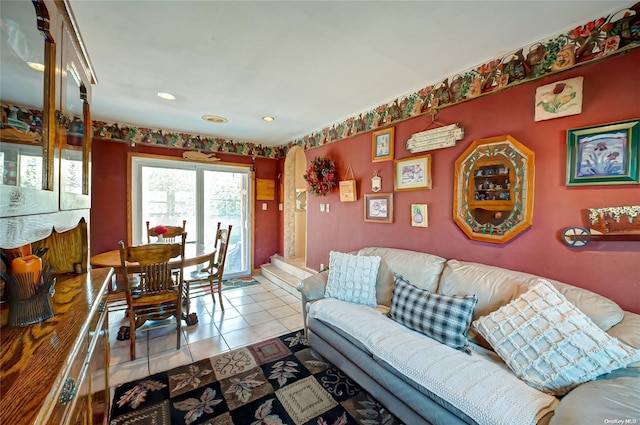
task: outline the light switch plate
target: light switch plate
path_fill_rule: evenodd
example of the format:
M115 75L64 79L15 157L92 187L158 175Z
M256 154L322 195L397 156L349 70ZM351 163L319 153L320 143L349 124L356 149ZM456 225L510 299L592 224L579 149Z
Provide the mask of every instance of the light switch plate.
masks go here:
M279 211L283 211L283 203L279 203L278 207L279 209Z
M262 210L267 210L267 203L262 203Z
M327 202L326 207L325 209L327 213L330 212L330 203L329 205Z
M320 206L320 211L323 212L325 211L325 204L321 203Z

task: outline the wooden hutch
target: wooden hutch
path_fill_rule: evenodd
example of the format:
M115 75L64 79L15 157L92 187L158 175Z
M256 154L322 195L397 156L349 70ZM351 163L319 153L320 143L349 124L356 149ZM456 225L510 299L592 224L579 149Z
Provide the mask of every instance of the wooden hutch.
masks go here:
M0 125L0 248L8 250L28 245L34 250L44 247L49 248L42 261L54 269L57 281L51 302L53 317L31 325L10 327L7 323L8 305L2 280L0 288L2 328L0 334L0 423L43 424L105 424L108 420L110 401L108 379L109 343L105 288L113 273L112 269L88 270L89 246L91 135L91 85L97 82L68 0L20 0L0 3L3 28L0 49L0 107L2 114Z

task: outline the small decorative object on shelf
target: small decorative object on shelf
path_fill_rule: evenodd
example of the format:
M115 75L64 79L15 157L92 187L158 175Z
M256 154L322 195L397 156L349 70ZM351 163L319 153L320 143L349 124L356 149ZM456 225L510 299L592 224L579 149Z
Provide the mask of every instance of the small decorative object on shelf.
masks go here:
M562 235L562 240L564 244L570 247L583 247L587 245L592 241L640 241L640 205L634 206L609 207L599 208L588 208L588 216L589 228L577 226L569 227L564 229Z
M2 273L2 278L6 284L9 297L9 326L25 326L43 321L54 316L49 298L53 295L56 279L53 275L53 267L49 267L44 270L37 273L32 272L20 273L14 273L6 272Z
M3 251L2 256L6 271L0 275L6 286L9 302L9 326L25 326L43 321L53 316L50 299L54 292L54 287L56 279L53 275L53 267L43 267L42 256L47 252L48 248L39 249L32 255L30 244L22 247Z
M307 170L303 177L308 184L308 191L316 196L326 196L331 189L337 185L337 175L334 162L330 158L322 157L316 157L311 161Z

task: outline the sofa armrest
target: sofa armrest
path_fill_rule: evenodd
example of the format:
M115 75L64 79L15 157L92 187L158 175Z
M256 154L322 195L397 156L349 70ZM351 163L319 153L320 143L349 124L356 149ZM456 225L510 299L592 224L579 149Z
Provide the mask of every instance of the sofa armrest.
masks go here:
M297 289L302 294L304 299L308 302L316 300L324 297L325 288L328 278L328 271L324 271L313 275L302 280L297 284Z
M297 287L298 290L301 294L302 310L305 336L308 336L307 315L307 303L319 299L324 298L325 287L328 280L328 270L324 271L308 277L298 282Z

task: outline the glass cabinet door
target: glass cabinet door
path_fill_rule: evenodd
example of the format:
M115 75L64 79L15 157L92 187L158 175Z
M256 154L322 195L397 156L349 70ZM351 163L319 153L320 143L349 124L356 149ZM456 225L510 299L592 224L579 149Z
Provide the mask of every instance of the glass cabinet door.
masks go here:
M57 114L60 137L60 206L61 210L72 209L90 208L90 157L91 127L89 107L86 88L90 84L83 72L83 68L68 31L63 32L63 61L66 70L62 73L62 111Z
M55 76L55 45L47 29L39 28L37 23L49 15L44 4L28 0L0 1L1 30L0 35L0 114L0 217L57 211L58 199L55 175L52 122L51 111L54 105L53 80Z

